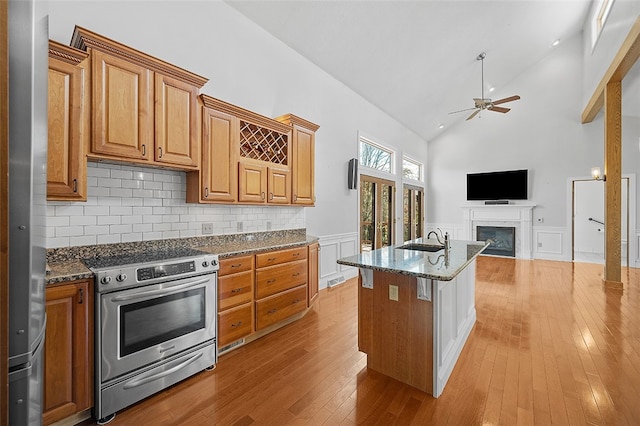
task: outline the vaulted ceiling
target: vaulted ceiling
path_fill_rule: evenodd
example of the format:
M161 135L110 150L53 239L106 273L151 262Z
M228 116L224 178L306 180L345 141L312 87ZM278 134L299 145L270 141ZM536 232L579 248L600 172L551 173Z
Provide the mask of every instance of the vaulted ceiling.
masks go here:
M331 0L317 1L227 0L232 7L388 114L427 140L432 139L442 131L437 125L444 124L445 128L465 119L469 113L449 114L447 112L473 107L473 97L481 97L481 63L475 59L481 51L487 53L484 66L485 96L495 100L512 94L501 89L550 52L555 39L566 40L580 32L591 4L591 0L431 0L411 1ZM488 93L489 87L495 87L495 91ZM518 107L513 103L505 106Z

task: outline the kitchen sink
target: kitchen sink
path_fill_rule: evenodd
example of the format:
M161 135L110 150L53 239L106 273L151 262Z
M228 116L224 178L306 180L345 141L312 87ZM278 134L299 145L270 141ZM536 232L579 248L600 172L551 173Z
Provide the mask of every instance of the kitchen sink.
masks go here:
M429 244L417 243L410 243L402 246L397 247L397 249L413 250L431 252L436 252L444 249L444 246L440 245Z

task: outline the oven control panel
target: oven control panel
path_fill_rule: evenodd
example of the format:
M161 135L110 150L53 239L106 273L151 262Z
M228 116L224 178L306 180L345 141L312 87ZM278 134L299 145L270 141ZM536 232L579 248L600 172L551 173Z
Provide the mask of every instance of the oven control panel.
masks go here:
M156 278L167 277L186 273L195 272L196 268L195 265L195 261L188 261L190 262L185 262L170 264L166 264L158 266L142 268L137 269L137 278L139 282L145 281Z
M218 255L207 254L200 256L158 262L140 263L119 267L107 268L96 271L96 283L101 284L95 288L99 292L106 292L138 286L179 279L203 274L214 273L219 269Z

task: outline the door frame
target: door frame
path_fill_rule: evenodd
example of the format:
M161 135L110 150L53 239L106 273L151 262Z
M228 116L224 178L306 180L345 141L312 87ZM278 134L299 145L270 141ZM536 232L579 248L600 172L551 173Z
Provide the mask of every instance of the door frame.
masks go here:
M622 174L622 179L628 179L627 192L627 261L627 267L638 267L638 253L636 253L636 246L635 241L631 242L631 232L636 229L636 173ZM575 181L590 181L594 178L586 177L573 177L568 179L568 202L569 206L567 207L570 238L570 261L574 263L575 239L574 218L575 214L574 210L575 202ZM621 219L624 220L624 214Z
M8 157L8 118L9 110L8 81L9 58L8 51L8 0L0 0L0 55L2 67L0 71L0 426L8 424L8 310L8 173L9 164Z

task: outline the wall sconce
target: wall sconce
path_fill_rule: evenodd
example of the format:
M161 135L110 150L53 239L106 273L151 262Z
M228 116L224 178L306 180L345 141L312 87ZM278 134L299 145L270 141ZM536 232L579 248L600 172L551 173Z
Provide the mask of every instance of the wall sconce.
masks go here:
M604 181L606 180L606 176L603 175L599 167L593 167L591 170L591 175L594 180L600 180Z

